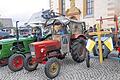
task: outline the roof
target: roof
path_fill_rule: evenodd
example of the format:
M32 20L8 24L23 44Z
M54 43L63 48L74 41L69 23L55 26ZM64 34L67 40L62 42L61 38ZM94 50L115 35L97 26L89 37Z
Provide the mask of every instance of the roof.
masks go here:
M0 22L2 23L4 27L13 27L12 19L10 18L0 18Z
M46 20L40 15L42 15L42 11L39 12L35 13L34 13L28 21L28 24L31 24L34 23L32 24L37 23L45 23Z
M57 22L58 21L63 24L68 24L69 23L69 19L63 16L59 16L61 17L52 18L47 21L47 25L52 25L56 19Z
M50 19L51 18L57 17L59 16L55 15L55 13L50 10L46 10L42 11L39 12L35 13L34 13L28 21L28 23L27 21L28 25L33 26L43 26L44 23L45 25L46 20Z
M64 16L60 16L58 17L49 19L47 23L47 25L54 24L52 23L56 20L63 24L68 24L69 22L80 23L84 23L82 21L70 19Z

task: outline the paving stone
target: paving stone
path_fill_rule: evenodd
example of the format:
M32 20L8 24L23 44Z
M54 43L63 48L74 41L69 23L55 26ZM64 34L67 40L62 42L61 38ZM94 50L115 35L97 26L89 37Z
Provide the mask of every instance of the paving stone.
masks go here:
M91 64L90 68L87 68L86 65L85 61L82 63L78 63L74 62L70 56L67 56L64 60L60 61L62 62L60 73L55 79L52 80L120 80L120 65L119 61L113 60L108 59L104 60L103 64L100 64L98 59L96 59L92 58L90 64L91 62ZM16 72L14 72L10 71L8 67L7 66L3 67L0 67L0 80L51 80L49 79L45 76L44 69L44 65L39 65L37 69L37 70L30 72L29 72L24 69L20 71Z

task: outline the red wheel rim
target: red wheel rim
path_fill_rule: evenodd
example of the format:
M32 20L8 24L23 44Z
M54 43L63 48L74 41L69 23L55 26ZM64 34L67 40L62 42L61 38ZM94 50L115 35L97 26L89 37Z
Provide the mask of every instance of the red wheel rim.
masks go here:
M17 68L17 69L22 67L23 65L23 58L20 56L18 56L14 58L12 63L15 68Z

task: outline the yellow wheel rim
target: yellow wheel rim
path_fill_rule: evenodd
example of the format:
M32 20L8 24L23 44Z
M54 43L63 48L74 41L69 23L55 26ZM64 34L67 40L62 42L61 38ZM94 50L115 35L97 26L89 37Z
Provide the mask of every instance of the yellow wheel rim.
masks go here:
M59 67L59 65L56 61L55 63L51 64L50 69L50 74L52 75L56 75L58 71Z

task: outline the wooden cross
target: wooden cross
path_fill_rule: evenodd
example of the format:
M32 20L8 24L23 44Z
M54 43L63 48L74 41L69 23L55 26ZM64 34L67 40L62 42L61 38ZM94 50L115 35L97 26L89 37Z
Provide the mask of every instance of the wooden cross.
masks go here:
M98 36L98 40L99 52L99 60L102 65L103 59L102 48L101 39L101 35L104 34L109 34L111 32L107 31L100 31L100 26L101 25L97 24L97 31L95 32L90 32L89 35L97 35Z
M113 34L116 36L114 37L115 45L116 49L118 46L118 36L117 38L118 34L118 29L119 31L118 24L118 19L117 15L114 15L114 17L106 18L99 17L101 18L96 20L96 21L100 21L100 28L102 28L103 21L106 20L113 20L114 21L116 26L115 25L115 30Z

